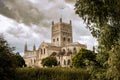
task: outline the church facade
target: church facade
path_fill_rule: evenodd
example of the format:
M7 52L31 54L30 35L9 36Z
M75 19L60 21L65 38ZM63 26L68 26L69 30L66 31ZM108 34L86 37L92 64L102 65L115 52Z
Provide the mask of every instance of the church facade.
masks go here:
M28 48L27 44L25 44L24 53L24 59L27 66L28 67L42 67L42 63L41 65L42 58L43 59L47 57L52 56L56 57L57 60L61 67L70 67L72 64L71 65L72 61L73 60L71 60L74 55L82 48L87 48L86 45L78 43L79 42L73 42L72 29L72 23L71 19L69 23L66 23L62 22L62 18L59 19L61 20L57 23L52 22L51 31L51 43L44 42L43 41L40 45L38 49L37 50L35 45L34 44L33 49L32 51L28 50Z

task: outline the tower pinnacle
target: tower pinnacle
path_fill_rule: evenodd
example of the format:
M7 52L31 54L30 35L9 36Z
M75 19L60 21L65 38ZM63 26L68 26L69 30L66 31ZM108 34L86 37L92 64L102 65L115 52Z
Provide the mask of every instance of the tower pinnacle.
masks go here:
M52 25L54 25L54 21L52 21Z
M62 23L62 18L60 18L60 23Z
M70 19L70 25L72 25L72 21Z
M34 43L33 50L36 50L36 47Z
M24 48L24 52L28 51L27 50L27 43L26 41Z

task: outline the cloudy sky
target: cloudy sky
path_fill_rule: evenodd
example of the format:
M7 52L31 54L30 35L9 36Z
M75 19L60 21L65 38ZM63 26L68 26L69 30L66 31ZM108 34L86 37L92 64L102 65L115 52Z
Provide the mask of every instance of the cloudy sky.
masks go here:
M3 34L8 42L9 42L10 46L12 46L16 47L16 51L20 52L23 56L24 46L24 45L27 41L29 47L27 48L32 49L34 43L38 48L40 44L40 43L44 41L45 42L50 42L51 40L51 32L50 28L51 26L51 22L54 21L55 23L59 22L59 18L62 17L63 21L67 23L69 23L69 20L72 20L73 32L73 38L74 42L79 42L83 44L86 44L88 48L92 50L93 45L97 45L97 44L96 40L92 37L88 29L86 29L82 19L77 15L75 13L74 9L74 5L76 0L0 0L0 33L4 33Z

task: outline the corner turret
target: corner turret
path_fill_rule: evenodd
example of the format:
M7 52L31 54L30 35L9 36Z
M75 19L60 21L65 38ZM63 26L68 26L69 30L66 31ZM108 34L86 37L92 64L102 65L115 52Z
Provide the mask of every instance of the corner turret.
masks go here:
M24 48L24 52L28 51L27 50L27 43L26 41Z
M60 23L62 23L62 18L60 18Z
M72 25L72 21L70 19L70 25Z
M34 43L33 49L35 52L36 48L35 44Z
M52 21L52 25L54 25L54 21Z

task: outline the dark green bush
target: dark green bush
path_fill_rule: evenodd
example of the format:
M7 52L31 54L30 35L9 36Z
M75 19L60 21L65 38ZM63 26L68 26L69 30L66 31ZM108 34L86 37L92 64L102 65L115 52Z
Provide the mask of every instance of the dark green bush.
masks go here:
M47 57L43 59L42 60L42 65L45 66L50 67L59 65L56 63L58 63L56 57L49 56L51 57Z
M89 79L89 75L85 70L75 69L70 69L66 68L68 69L64 68L21 68L16 70L16 74L15 77L16 75L16 80L88 80Z

